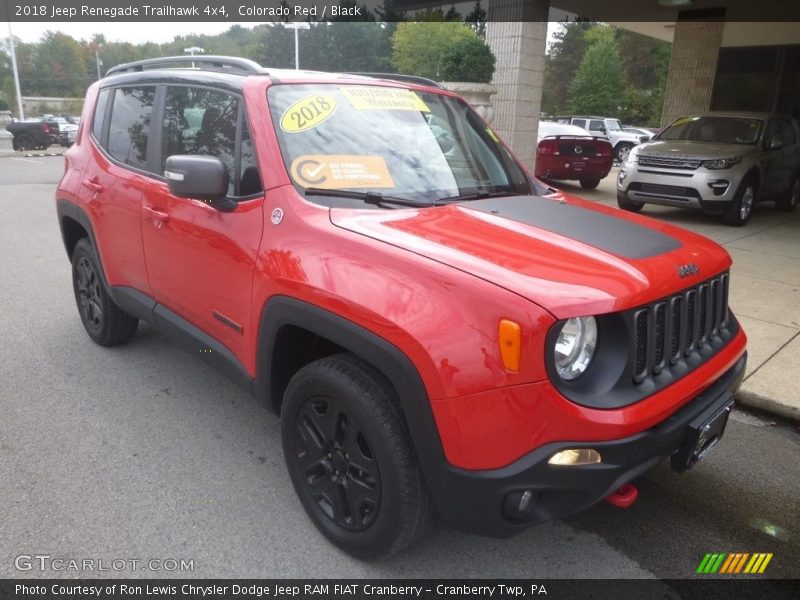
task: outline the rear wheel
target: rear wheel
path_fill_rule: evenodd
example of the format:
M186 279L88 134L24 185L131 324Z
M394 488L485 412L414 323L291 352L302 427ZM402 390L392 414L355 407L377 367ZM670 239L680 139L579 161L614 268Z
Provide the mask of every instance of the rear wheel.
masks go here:
M757 185L751 177L746 179L741 183L733 201L726 211L723 215L722 220L725 224L739 227L745 225L751 216L753 207L755 203L757 191Z
M600 182L600 178L593 178L591 179L580 179L580 184L583 189L596 189Z
M800 203L800 174L795 176L795 177L786 195L781 197L776 201L776 205L779 209L787 211L794 211Z
M644 206L644 202L630 200L626 198L621 194L618 193L617 198L618 205L621 209L632 212L640 212Z
M17 136L15 140L16 150L25 151L34 149L36 145L33 139L29 134L24 133Z
M407 434L394 391L379 372L353 355L341 354L313 361L296 373L287 387L281 412L282 441L285 459L294 488L307 514L323 534L338 547L357 557L372 558L395 553L415 543L432 525L434 515L432 505Z
M127 314L114 303L104 287L98 258L92 244L85 238L78 241L73 252L72 261L73 288L81 319L88 334L95 342L103 346L119 345L128 341L135 335L138 325L138 319Z

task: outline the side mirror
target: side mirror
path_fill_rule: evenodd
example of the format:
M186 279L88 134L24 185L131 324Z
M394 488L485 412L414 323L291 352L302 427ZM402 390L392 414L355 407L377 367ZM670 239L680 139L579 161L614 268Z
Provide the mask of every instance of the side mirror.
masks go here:
M606 127L604 126L600 126L599 130L605 135L608 131Z
M780 137L776 135L776 136L771 137L768 143L768 149L773 150L780 149L784 146Z
M164 176L167 180L170 191L174 196L199 199L207 202L214 208L223 212L230 212L237 206L236 202L227 198L229 179L228 171L221 161L215 157L203 155L174 155L167 158Z

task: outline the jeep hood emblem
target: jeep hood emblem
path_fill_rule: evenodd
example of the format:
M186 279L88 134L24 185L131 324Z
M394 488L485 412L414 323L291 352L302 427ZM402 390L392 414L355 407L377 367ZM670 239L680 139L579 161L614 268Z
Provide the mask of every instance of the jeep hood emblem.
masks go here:
M682 265L678 267L678 274L680 278L685 278L689 276L694 275L699 273L699 268L696 264L692 263L687 263L689 264Z

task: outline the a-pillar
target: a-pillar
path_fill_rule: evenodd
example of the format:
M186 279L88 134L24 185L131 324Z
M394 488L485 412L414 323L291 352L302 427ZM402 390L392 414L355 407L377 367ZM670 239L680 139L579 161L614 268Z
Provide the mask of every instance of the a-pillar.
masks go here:
M492 126L510 147L519 159L533 171L537 141L538 118L540 110L544 76L549 0L489 0L486 40L496 58L496 68L492 82L499 92L493 97L494 111Z

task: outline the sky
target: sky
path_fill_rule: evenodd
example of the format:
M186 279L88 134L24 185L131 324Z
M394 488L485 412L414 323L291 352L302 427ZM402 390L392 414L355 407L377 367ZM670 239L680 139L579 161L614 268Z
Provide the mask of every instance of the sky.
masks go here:
M76 39L89 40L96 33L103 33L107 40L137 43L151 42L163 43L172 41L176 35L197 34L218 34L237 24L250 29L258 23L241 23L227 22L204 22L182 24L179 31L176 31L176 24L167 22L141 23L128 23L110 22L100 23L84 22L28 23L16 22L10 25L13 35L25 42L36 42L48 30L65 33ZM0 38L6 38L8 34L8 23L0 23ZM550 22L548 28L548 40L552 39L552 35L558 26L558 22Z

